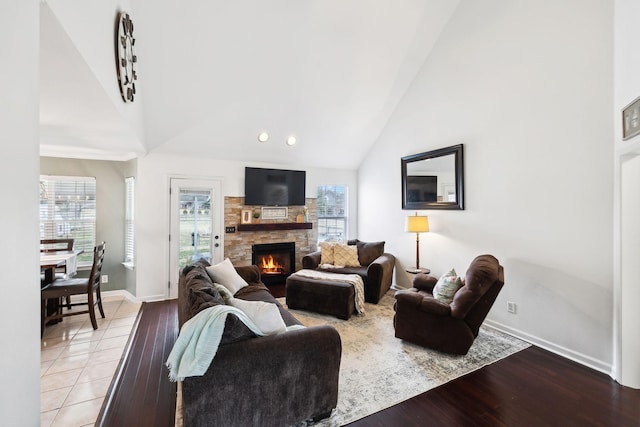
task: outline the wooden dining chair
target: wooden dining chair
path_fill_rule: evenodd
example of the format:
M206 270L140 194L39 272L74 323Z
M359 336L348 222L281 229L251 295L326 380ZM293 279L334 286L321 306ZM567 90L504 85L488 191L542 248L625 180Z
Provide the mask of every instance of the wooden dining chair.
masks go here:
M74 238L66 238L62 239L40 239L40 252L44 253L69 252L73 251L74 242ZM65 265L55 270L55 279L67 279L71 278L66 265ZM67 297L66 302L66 307L71 310L71 304L70 297Z
M89 278L61 279L55 280L41 290L41 334L43 337L45 325L48 321L74 315L89 314L91 321L94 330L98 328L95 313L95 306L97 305L102 318L105 318L101 297L100 287L101 277L101 269L103 264L105 251L105 241L94 247L93 256L93 262ZM83 295L87 294L87 301L71 303L70 306L88 305L87 310L78 311L62 312L62 307L59 303L61 298L71 297L73 295ZM58 310L51 314L47 315L47 304L57 300L59 305Z
M74 239L70 238L63 239L40 239L40 252L50 253L64 251L73 251Z

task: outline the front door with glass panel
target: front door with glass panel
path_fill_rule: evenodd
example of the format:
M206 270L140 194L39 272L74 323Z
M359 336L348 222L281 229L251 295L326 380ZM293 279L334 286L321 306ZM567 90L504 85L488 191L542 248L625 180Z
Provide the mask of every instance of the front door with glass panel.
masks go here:
M223 236L221 232L223 209L220 194L220 182L215 180L192 180L175 178L170 180L171 194L171 209L170 214L171 220L170 243L170 297L177 297L177 287L180 269L197 260L203 258L213 264L222 260L223 250L222 240Z

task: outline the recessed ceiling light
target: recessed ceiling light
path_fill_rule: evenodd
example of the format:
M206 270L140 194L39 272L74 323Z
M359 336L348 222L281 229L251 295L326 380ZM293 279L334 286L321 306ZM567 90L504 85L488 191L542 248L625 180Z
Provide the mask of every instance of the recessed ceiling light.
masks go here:
M286 141L286 144L290 146L291 146L295 145L297 141L295 136L289 136Z
M269 138L269 134L266 132L261 132L258 136L258 141L265 143Z

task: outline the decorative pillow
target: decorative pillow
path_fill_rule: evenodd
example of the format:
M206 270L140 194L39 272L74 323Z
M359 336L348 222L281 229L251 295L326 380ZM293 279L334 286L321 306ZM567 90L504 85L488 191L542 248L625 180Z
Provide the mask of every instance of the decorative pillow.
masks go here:
M201 311L207 308L222 304L224 304L224 300L215 288L211 286L204 286L197 288L191 287L189 290L189 302L191 315L194 316Z
M210 277L206 271L204 266L198 265L189 265L182 270L181 274L180 279L190 287L194 287L199 288L205 286L211 286L213 283Z
M196 289L208 286L210 287L214 284L204 269L199 269L197 270L191 270L187 275L180 278L183 282L183 286L187 286L186 287L187 292L189 288L196 288Z
M229 304L241 310L257 325L264 334L271 335L286 331L286 327L279 310L275 304L262 301L249 301L236 298L230 298Z
M181 274L185 275L194 269L204 268L211 265L206 259L202 258L200 258L200 259L186 266L182 269Z
M358 255L359 261L362 266L368 266L376 259L384 253L385 241L377 242L363 242L356 239L356 245L358 249Z
M320 264L334 264L334 248L337 243L335 242L328 242L320 242L319 244L321 252L321 259Z
M206 267L206 271L214 282L222 285L228 289L233 295L240 289L248 285L248 283L237 273L230 260L227 258L223 261L214 265Z
M360 267L360 264L358 258L357 246L340 244L334 246L334 266L353 267Z
M442 275L434 287L432 293L435 299L436 299L449 305L452 302L454 294L462 287L462 282L460 278L456 275L455 269L451 269L450 271Z

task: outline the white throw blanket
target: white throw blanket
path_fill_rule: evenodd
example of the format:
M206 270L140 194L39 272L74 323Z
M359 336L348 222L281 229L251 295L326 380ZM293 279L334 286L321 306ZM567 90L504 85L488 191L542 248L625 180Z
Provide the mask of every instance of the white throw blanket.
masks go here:
M204 375L214 359L221 340L228 314L233 313L254 333L259 336L265 336L258 326L240 309L227 305L217 305L203 310L184 323L177 339L168 357L166 364L169 369L169 377L171 381L181 381L186 377ZM294 325L286 328L290 330L304 328L300 325Z
M40 257L41 263L58 263L56 262L64 261L66 280L76 275L77 267L77 256L74 252L73 254L67 253L62 254L52 253L47 253L45 254L41 254Z
M355 292L355 307L358 314L362 315L365 313L364 304L364 283L362 277L357 274L346 274L326 272L308 269L302 269L292 274L291 276L296 276L319 280L335 281L347 283L351 284L354 288Z
M77 256L73 255L66 260L65 266L65 270L66 278L68 279L76 275L77 269Z

